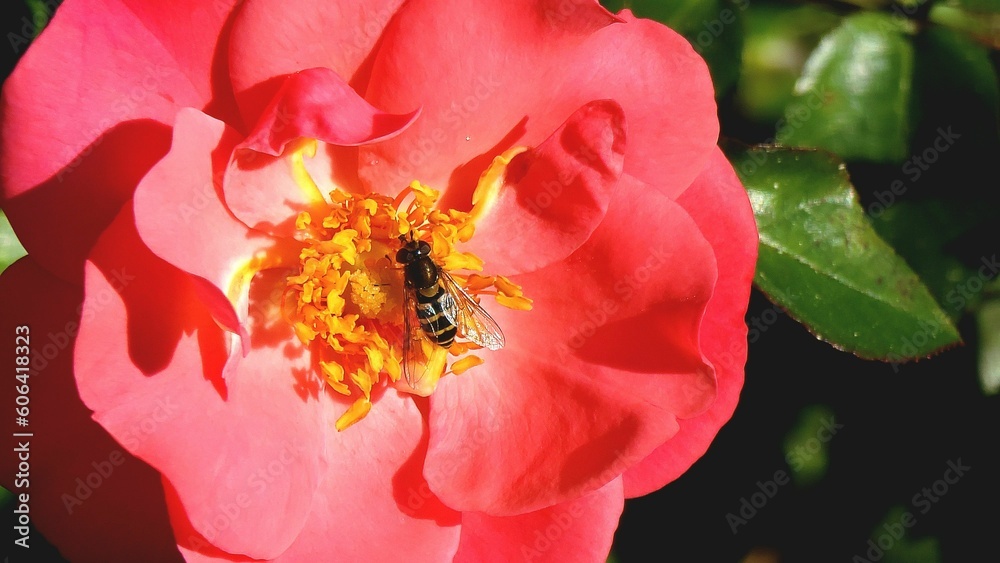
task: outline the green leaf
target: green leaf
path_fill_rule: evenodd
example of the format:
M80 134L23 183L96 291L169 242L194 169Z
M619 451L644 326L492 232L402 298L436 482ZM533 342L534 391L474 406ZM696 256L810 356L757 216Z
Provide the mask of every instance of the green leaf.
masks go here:
M0 211L0 272L2 272L11 264L26 254L26 252L14 233L10 224L3 211Z
M867 12L848 16L840 26L825 36L808 60L795 88L793 100L786 109L784 122L779 125L776 135L779 143L801 147L822 148L833 152L845 159L875 162L899 162L907 156L912 126L912 91L914 71L914 50L908 35L911 24L901 17Z
M662 0L604 0L603 4L610 10L617 12L623 8L631 9L636 16L661 22L685 37L705 60L710 69L717 97L729 90L735 83L739 75L741 54L743 46L743 13L749 5L749 0L675 0L667 3Z
M843 163L825 152L764 147L734 156L734 165L748 191L760 233L760 246L755 282L762 291L817 336L837 347L862 357L894 361L924 357L960 341L959 333L916 274L874 230L860 205Z
M810 52L815 48L821 37L835 27L840 21L840 16L818 5L796 5L763 3L755 3L746 13L744 46L740 76L736 91L736 100L742 112L752 120L770 127L783 116L784 110L791 98L794 85Z

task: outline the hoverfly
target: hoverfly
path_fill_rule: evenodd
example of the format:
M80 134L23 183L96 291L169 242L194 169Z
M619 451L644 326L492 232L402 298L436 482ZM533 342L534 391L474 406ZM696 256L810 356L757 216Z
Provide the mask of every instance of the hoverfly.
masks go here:
M431 248L427 242L413 239L412 234L409 241L400 236L403 245L396 255L396 261L404 267L404 303L403 374L412 388L423 378L424 372L418 365L419 339L424 337L444 348L449 348L459 335L487 349L497 350L503 347L505 342L501 329L488 313L459 285L446 270L434 262L430 256Z

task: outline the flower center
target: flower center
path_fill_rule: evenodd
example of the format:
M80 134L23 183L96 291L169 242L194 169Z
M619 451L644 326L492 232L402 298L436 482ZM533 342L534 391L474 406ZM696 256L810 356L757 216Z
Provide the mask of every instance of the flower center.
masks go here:
M478 309L478 295L493 294L499 304L513 309L530 310L531 302L516 284L503 277L452 273L453 271L482 271L483 261L471 253L456 251L456 245L471 239L474 233L474 213L435 209L439 193L415 181L395 199L379 194L358 195L339 190L330 191L330 201L322 217L303 211L296 220L297 238L302 242L297 273L287 278L282 311L299 339L319 355L319 366L330 388L354 401L335 424L340 431L362 419L371 410L373 389L384 384L425 397L432 393L441 376L460 373L484 361L468 352L479 348L473 336L463 334L458 320L450 318L444 278L458 286L454 295L471 300L470 308ZM419 270L428 272L426 284L413 281ZM458 338L453 343L440 335L452 328ZM421 263L411 267L399 261L401 255ZM408 207L400 206L409 199Z

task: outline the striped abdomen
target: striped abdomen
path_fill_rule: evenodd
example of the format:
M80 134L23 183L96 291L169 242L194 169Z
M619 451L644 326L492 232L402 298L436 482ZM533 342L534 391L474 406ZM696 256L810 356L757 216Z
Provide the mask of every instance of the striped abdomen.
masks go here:
M432 341L445 348L451 347L457 333L457 326L443 312L448 307L448 303L452 298L438 283L430 287L415 291L416 299L416 315L422 329Z

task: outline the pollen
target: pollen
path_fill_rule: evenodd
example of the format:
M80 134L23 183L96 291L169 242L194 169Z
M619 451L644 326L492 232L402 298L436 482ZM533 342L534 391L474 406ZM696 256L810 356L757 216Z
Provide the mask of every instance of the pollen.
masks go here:
M283 300L283 313L297 338L318 358L317 371L335 396L341 397L346 409L335 425L342 431L366 417L386 386L424 397L432 393L441 377L461 374L489 360L468 353L481 347L460 337L446 350L422 334L419 323L404 321L416 311L407 311L406 282L402 268L394 258L406 239L427 242L433 263L448 273L468 296L477 301L484 295L494 295L496 303L515 310L530 310L531 303L519 286L503 276L483 275L484 261L459 247L475 235L475 214L436 207L440 192L414 181L394 199L380 194L359 194L337 189L327 195L324 209L318 206L299 214L295 221L297 242L301 244L297 270L287 277ZM407 382L403 377L403 365L416 365L423 375L418 382Z
M387 292L382 290L382 284L376 283L372 278L371 274L366 270L354 271L350 276L351 301L357 305L362 315L369 317L376 317L380 313L382 308L387 303Z

